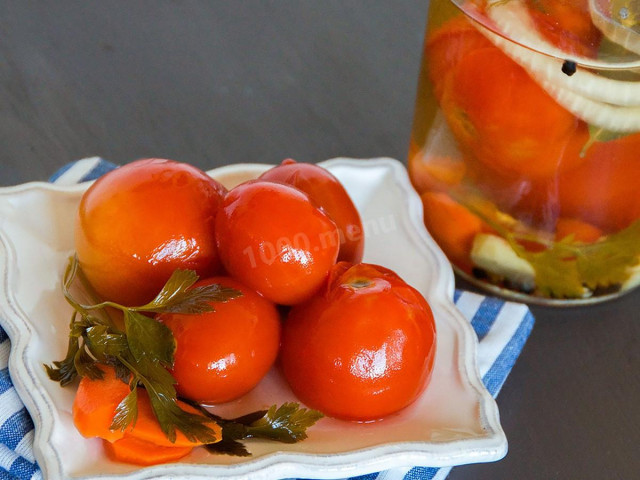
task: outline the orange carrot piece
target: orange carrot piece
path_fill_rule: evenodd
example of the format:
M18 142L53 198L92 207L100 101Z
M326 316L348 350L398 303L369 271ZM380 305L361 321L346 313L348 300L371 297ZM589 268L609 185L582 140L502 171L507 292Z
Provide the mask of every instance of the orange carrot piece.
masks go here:
M135 425L127 427L124 431L111 429L117 406L130 391L129 385L116 377L114 368L106 366L99 366L104 374L102 379L92 380L85 376L81 380L74 401L72 409L74 423L81 434L86 437L99 437L111 442L121 439L126 434L139 440L159 446L170 447L191 447L202 445L202 442L192 442L180 431L176 431L176 439L174 443L170 442L161 428L153 411L148 394L142 387L138 389L138 399L137 403L138 413ZM222 439L222 428L212 420L206 424L215 432L217 440ZM183 402L178 401L180 408L191 413L199 413L197 409Z
M192 447L174 447L160 446L125 434L124 437L114 442L104 441L104 447L107 457L114 461L134 464L144 466L166 463L178 460L189 454L192 450Z
M472 265L470 255L475 235L482 232L488 232L493 231L487 224L460 204L451 199L447 194L439 192L425 192L421 197L423 202L424 210L424 221L427 229L452 263L468 273L471 273Z
M130 391L129 386L116 377L114 369L105 365L100 367L104 374L102 379L94 380L87 377L82 378L78 387L72 408L73 419L76 427L81 434L86 437L100 437L110 441L114 441L122 437L124 432L110 429L117 406Z
M158 446L173 447L192 447L202 445L202 442L190 442L182 432L176 430L176 439L174 443L170 442L162 430L153 412L150 400L147 392L143 389L138 389L138 415L134 428L127 431L128 435L142 441L152 443ZM222 430L220 426L212 420L212 421L206 424L215 432L217 441L222 438ZM198 410L183 402L178 401L179 406L184 410L191 413L199 413Z

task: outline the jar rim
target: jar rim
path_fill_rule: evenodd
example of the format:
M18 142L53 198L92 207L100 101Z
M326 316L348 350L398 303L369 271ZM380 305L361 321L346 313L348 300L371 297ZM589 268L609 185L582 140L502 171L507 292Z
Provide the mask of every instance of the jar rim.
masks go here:
M625 18L633 18L633 23L629 22L625 25L622 20L614 19L608 12L612 5L624 3L617 11L632 6L640 10L640 2L629 2L625 0L587 0L588 13L594 26L601 32L607 48L596 48L597 58L565 51L545 39L537 30L525 0L451 0L451 2L481 29L499 36L508 41L519 45L529 50L562 60L572 62L579 66L599 70L633 70L640 69L640 11L627 14ZM560 35L567 33L565 29Z

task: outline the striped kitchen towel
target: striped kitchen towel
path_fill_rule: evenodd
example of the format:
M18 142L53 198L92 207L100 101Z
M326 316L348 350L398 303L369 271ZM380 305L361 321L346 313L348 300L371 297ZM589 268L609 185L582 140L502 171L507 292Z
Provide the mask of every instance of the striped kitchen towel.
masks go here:
M526 305L506 301L456 289L454 300L457 307L470 322L479 339L478 356L478 365L484 384L494 397L498 394L528 338L534 323L534 318ZM32 448L33 438L33 422L13 386L8 367L10 340L4 330L0 327L0 480L41 479L42 475L35 461ZM93 157L69 164L54 174L50 180L58 185L70 185L94 179L111 170L117 166L98 157ZM448 475L450 468L407 467L355 477L358 480L442 480Z

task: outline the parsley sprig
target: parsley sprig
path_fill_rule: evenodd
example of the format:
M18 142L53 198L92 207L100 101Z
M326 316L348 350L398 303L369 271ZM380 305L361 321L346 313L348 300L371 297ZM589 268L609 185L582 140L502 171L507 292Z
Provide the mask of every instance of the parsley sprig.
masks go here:
M572 236L549 244L546 249L539 252L529 251L523 247L516 235L508 234L506 238L519 256L530 262L536 273L537 287L544 295L557 298L580 297L584 295L585 287L592 291L619 286L627 280L633 268L640 263L640 219L619 232L614 233L592 243L576 242Z
M592 243L577 242L572 234L564 239L545 238L543 234L499 212L496 206L487 201L482 201L475 197L458 194L455 198L481 218L509 243L518 256L528 261L535 271L536 290L542 295L553 298L579 298L593 291L619 288L630 276L633 271L640 263L640 219L620 231L607 235ZM532 251L524 247L526 243L540 245L540 250Z
M213 311L215 302L223 302L239 296L242 292L216 284L191 288L199 278L192 270L176 270L155 298L144 306L128 307L109 301L94 303L80 303L70 291L76 279L85 296L93 297L93 293L79 266L77 256L72 256L64 274L62 288L65 299L74 309L71 320L67 353L64 360L53 362L53 366L45 365L49 377L63 386L70 384L78 376L86 376L93 379L102 378L103 373L97 365L102 364L114 366L118 378L130 384L130 392L122 401L117 408L112 428L124 429L135 422L137 415L137 388L141 385L147 390L153 410L164 433L170 441L175 441L177 430L181 431L188 439L207 443L216 441L215 432L206 425L208 418L187 412L178 405L174 378L168 370L173 366L176 343L170 328L144 313L159 313L168 312L192 314ZM124 329L110 311L116 310L122 313Z
M176 270L155 298L144 306L128 307L109 301L93 303L82 303L76 299L75 293L88 297L92 301L96 296L81 269L76 256L72 256L65 271L62 288L65 299L73 307L67 352L64 359L45 366L49 377L63 386L71 384L77 377L102 378L103 372L98 365L103 364L113 366L119 379L130 385L130 392L118 405L111 428L123 430L135 423L137 416L137 394L140 386L147 390L155 414L164 433L171 442L175 441L177 429L192 441L203 442L210 452L242 456L251 455L240 440L258 438L288 443L293 443L306 438L306 429L316 423L324 415L316 410L303 408L293 401L280 406L274 405L268 409L254 412L232 420L222 418L195 404L201 414L187 412L178 405L174 378L168 370L173 366L176 342L170 329L146 314L167 312L193 314L213 311L215 302L225 302L241 295L240 291L215 284L193 287L199 277L192 270ZM216 437L215 432L207 425L212 419L222 427L222 439ZM122 313L123 322L118 322L113 316L113 309ZM79 291L71 293L73 286Z
M319 411L300 407L298 403L292 402L286 402L280 406L272 405L269 409L254 412L231 420L227 420L203 410L203 412L217 422L222 428L222 440L212 444L206 445L207 450L213 453L240 456L249 456L250 454L244 445L239 440L254 438L270 440L286 443L294 443L307 438L306 429L314 425L324 415Z

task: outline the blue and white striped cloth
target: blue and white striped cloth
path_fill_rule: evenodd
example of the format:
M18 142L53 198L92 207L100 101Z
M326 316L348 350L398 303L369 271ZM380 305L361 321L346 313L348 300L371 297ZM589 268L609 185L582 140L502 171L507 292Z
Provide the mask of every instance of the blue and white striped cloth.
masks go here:
M470 322L479 338L478 365L484 383L494 397L498 394L522 349L533 327L534 319L527 306L484 296L469 292L456 291L454 297L457 307ZM0 480L37 480L43 477L35 461L32 449L34 429L33 422L13 386L8 367L11 340L0 326ZM50 180L59 185L71 185L94 179L117 167L95 156L69 164L54 174ZM444 480L451 468L406 467L355 477L358 480Z

